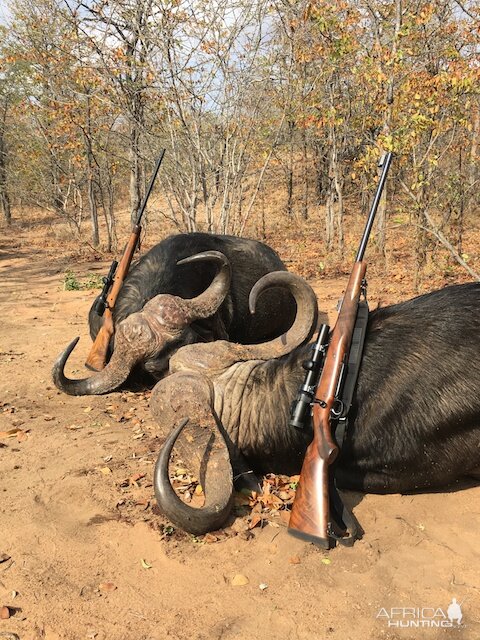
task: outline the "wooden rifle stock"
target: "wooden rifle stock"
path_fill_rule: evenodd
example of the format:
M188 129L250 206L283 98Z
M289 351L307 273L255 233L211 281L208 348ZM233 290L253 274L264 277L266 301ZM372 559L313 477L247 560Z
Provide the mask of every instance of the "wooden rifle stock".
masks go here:
M358 306L366 271L366 263L358 260L353 268L335 326L332 332L320 380L318 385L312 410L313 440L307 449L293 506L289 523L289 533L295 536L329 549L331 537L341 537L346 535L346 531L336 530L334 523L330 521L329 508L329 467L335 460L339 451L331 430L331 413L335 406L336 397L345 361L348 354L354 329Z
M103 369L106 364L109 344L110 340L114 333L114 328L112 312L124 280L129 270L132 259L139 240L141 229L141 225L135 225L133 229L119 264L116 273L112 286L107 298L107 306L104 312L104 321L93 343L85 364L90 369L98 371Z

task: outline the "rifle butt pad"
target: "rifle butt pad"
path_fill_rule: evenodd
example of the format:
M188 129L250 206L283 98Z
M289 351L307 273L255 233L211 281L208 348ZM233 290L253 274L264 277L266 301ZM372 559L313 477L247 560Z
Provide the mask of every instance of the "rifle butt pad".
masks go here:
M303 541L312 543L326 550L332 549L332 545L330 537L325 538L301 531L292 527L288 527L287 532L294 537Z

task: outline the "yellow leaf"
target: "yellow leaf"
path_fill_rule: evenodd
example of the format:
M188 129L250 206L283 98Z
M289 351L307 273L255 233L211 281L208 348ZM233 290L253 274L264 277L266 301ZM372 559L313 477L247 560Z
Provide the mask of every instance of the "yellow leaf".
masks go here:
M0 432L0 438L9 438L13 437L18 434L22 431L20 428L14 428L9 430Z

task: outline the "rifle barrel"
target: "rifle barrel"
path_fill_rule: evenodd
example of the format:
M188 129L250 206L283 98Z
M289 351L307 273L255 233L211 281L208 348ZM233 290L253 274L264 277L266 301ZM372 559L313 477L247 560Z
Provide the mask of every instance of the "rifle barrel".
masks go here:
M360 244L356 258L356 262L362 261L366 248L379 204L382 194L393 155L393 152L389 152L381 159L380 166L382 167L382 171L373 202L371 207L366 225Z
M153 173L142 203L141 207L137 216L135 224L137 226L139 225L147 204L149 198L154 185L155 181L157 175L165 154L166 149L162 149L162 150L158 159Z

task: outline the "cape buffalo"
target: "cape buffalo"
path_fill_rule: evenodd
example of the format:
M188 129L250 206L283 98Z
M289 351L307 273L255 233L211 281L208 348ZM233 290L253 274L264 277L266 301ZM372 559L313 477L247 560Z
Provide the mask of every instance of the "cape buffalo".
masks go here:
M101 394L112 391L125 381L134 368L137 374L146 374L156 381L166 372L170 355L182 345L222 339L245 343L261 342L288 329L295 315L295 305L290 295L283 290L272 291L264 298L256 316L251 316L248 307L248 295L254 283L267 273L286 268L274 250L261 242L230 236L201 233L171 235L152 248L132 267L123 284L113 312L116 334L113 358L105 369L84 380L70 380L64 374L65 364L77 341L72 342L60 355L53 368L53 379L58 388L71 395ZM159 305L146 304L161 293L183 299L183 309L187 309L189 300L197 298L208 288L220 267L219 282L214 286L215 298L203 312L190 313L186 311L183 318L175 318L172 325L166 315L160 323L154 318ZM155 338L146 331L144 343L140 341L140 323L143 317L138 314L143 308L154 324L149 327ZM102 318L96 315L93 304L89 314L90 334L95 338L102 324ZM196 254L196 259L185 259Z
M370 492L391 493L443 486L480 468L480 282L447 287L402 303L374 310L370 314L362 362L349 419L350 423L336 469L338 487ZM304 377L302 362L309 358L309 340L316 324L317 306L313 290L299 278L286 272L266 275L253 289L249 300L253 310L260 294L273 285L285 284L297 299L298 313L291 330L283 338L248 347L223 341L182 347L170 361L170 375L156 385L150 402L153 415L164 432L171 431L157 461L154 478L154 487L160 508L175 524L195 535L216 529L224 523L231 510L233 491L232 465L242 453L254 472L298 473L312 434L311 429L298 430L289 425L291 403ZM200 480L205 492L205 507L194 508L184 503L173 490L168 476L168 460L175 442L183 460ZM179 437L188 421L187 433Z

